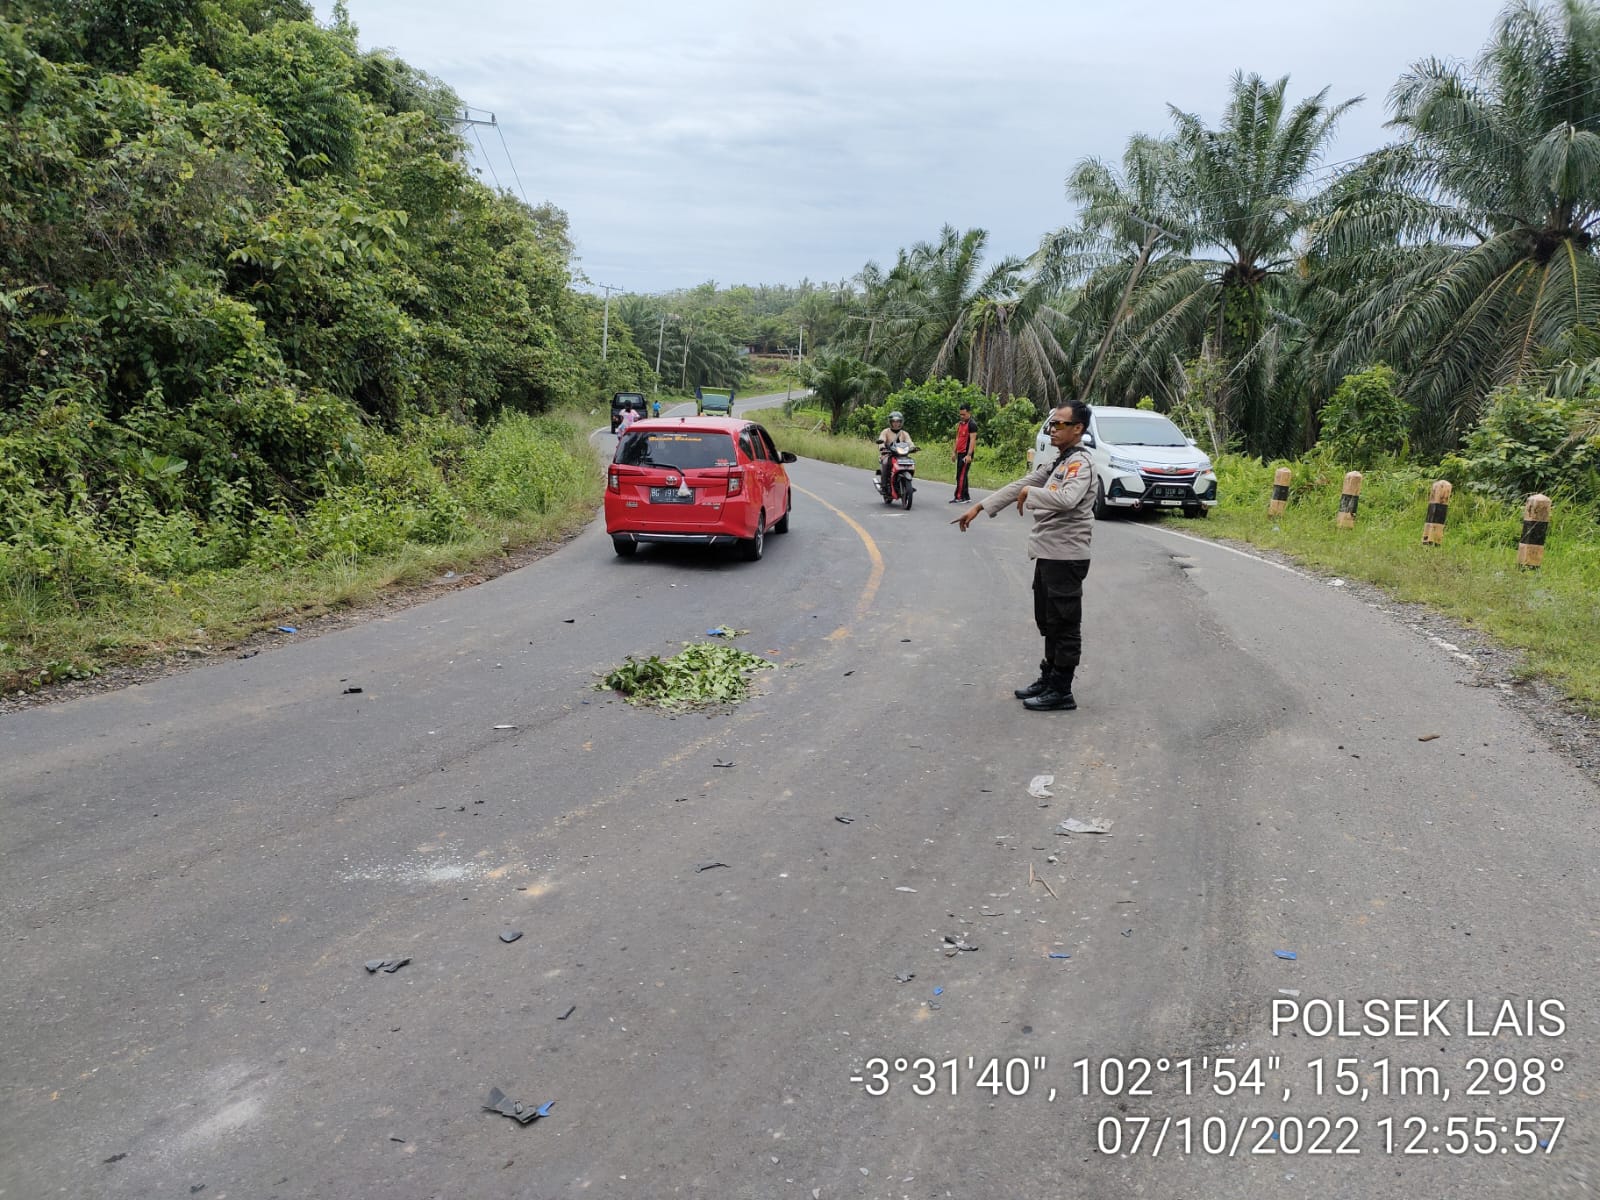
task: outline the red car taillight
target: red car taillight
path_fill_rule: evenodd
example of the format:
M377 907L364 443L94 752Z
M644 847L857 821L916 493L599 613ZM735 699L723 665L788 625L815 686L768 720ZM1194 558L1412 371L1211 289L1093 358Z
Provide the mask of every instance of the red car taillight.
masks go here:
M730 472L727 481L726 495L730 497L741 494L742 490L743 480L742 475L736 472Z
M608 473L608 487L611 492L620 492L619 475L613 471Z

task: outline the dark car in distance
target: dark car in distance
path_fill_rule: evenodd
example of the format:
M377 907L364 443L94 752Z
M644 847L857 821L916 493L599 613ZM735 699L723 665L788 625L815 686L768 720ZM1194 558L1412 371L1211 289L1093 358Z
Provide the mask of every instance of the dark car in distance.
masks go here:
M617 392L612 395L611 402L610 431L614 434L620 425L623 412L631 408L641 418L649 416L649 407L644 392Z

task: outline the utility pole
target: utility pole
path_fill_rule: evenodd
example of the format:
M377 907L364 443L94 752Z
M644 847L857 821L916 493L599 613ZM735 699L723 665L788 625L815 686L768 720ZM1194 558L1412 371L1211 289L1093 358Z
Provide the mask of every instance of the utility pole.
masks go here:
M611 290L621 290L614 285L607 285L596 283L594 285L602 288L605 293L605 302L603 316L602 363L607 360L608 341L609 309L609 298Z
M660 328L658 335L658 351L655 368L659 386L659 379L664 341L664 329L667 318L667 314L663 312L661 317Z

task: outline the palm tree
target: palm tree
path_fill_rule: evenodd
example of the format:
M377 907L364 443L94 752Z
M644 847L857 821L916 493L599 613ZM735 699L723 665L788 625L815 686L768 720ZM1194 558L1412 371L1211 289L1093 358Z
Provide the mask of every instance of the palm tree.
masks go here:
M1070 364L1067 393L1089 399L1114 335L1121 327L1133 290L1152 259L1188 245L1181 197L1173 193L1182 181L1174 142L1136 134L1128 140L1120 172L1094 156L1080 160L1066 181L1066 195L1080 206L1079 223L1047 233L1030 262L1036 285L1054 297L1058 308L1072 321L1072 334L1062 348Z
M1208 357L1220 370L1215 403L1221 425L1236 429L1252 453L1275 453L1287 448L1298 436L1298 398L1275 389L1289 357L1304 344L1303 325L1294 312L1301 236L1327 201L1312 189L1313 175L1341 116L1356 100L1330 105L1325 90L1290 107L1286 99L1287 76L1269 84L1257 75L1235 74L1220 126L1211 130L1198 116L1170 107L1176 127L1167 166L1174 178L1161 192L1179 201L1171 216L1174 251L1151 261L1133 293L1125 328L1118 328L1106 367L1105 396L1130 399L1145 391L1181 392L1184 362Z
M842 429L844 418L860 404L872 401L888 388L888 378L883 371L837 349L825 348L804 363L800 372L802 385L812 389L820 400L828 406L830 413L830 432L837 433Z
M1046 288L1033 286L1020 259L1008 257L985 269L982 261L989 234L980 228L959 232L946 224L936 242L921 242L900 253L895 266L886 274L870 262L858 278L865 290L865 354L896 378L957 377L1000 396L1002 402L1019 393L1043 399L1059 396L1058 373L1065 360L1056 335L1063 323Z
M1376 154L1342 182L1338 205L1317 231L1315 251L1329 278L1361 297L1339 329L1328 363L1333 375L1382 357L1403 370L1407 392L1422 414L1424 443L1453 444L1475 416L1488 389L1523 381L1585 342L1580 330L1600 326L1600 275L1593 244L1600 213L1600 9L1578 0L1543 7L1521 0L1504 10L1491 40L1472 70L1431 59L1414 64L1391 91L1390 110L1405 140Z

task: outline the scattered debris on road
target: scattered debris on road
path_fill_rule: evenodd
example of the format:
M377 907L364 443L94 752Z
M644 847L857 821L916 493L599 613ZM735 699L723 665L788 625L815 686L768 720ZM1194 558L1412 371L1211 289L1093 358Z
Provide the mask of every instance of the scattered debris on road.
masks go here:
M1052 952L1048 954L1049 959L1062 960L1067 960L1071 958L1070 954Z
M342 694L359 694L363 693L363 688L358 686L351 687L347 687L344 689Z
M978 945L969 943L963 938L958 936L944 935L943 942L946 948L944 952L947 957L953 957L960 952L972 952L979 949Z
M412 961L410 957L398 957L389 959L367 960L364 965L369 974L381 971L392 974Z
M576 1010L576 1005L572 1005L562 1014L556 1020L566 1021Z
M299 632L298 627L284 625L276 628L277 632L288 634L293 634Z
M508 930L500 932L499 936L501 941L508 944L513 943L523 936L523 932L519 930Z
M737 764L732 760L724 761L719 757L713 764L713 768L731 768Z
M258 655L261 651L253 649L240 654L235 657L242 660L254 657Z
M1417 740L1420 742L1427 742L1440 739L1441 735L1437 733L1428 733L1430 734L1420 735Z
M1087 834L1110 835L1110 827L1113 822L1096 819L1086 821L1075 818L1068 818L1058 824L1056 831L1058 835L1067 836L1074 834Z
M1038 775L1033 777L1028 786L1028 793L1035 798L1053 798L1049 788L1056 778L1052 775Z
M1286 950L1273 950L1275 957L1281 960L1288 960L1292 961L1297 959L1297 952Z
M749 629L737 629L725 625L711 628L706 630L707 636L730 638L750 633Z
M497 724L491 727L496 731L507 731L516 730L518 726L511 724Z
M1029 867L1029 876L1028 887L1030 892L1033 884L1037 882L1043 885L1048 893L1055 899L1059 898L1046 880L1036 874L1030 860ZM990 914L986 912L982 914L986 916L1002 914ZM1054 857L1050 861L1055 862Z
M896 980L902 984L910 981L916 977L914 972L907 971L896 973Z
M710 862L699 865L695 868L695 872L699 873L718 868L726 868L730 865L722 862L719 861L715 862Z
M840 815L836 815L834 819L839 823L847 825L853 822L854 818L849 816Z
M915 893L916 889L906 886L898 886L894 889L898 892L907 893Z
M556 1101L549 1101L537 1106L510 1099L496 1086L489 1094L488 1100L483 1106L485 1111L498 1112L524 1125L549 1115L550 1109Z

